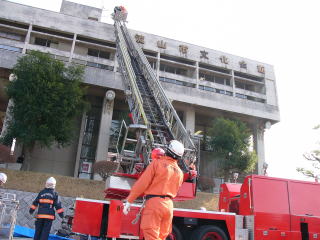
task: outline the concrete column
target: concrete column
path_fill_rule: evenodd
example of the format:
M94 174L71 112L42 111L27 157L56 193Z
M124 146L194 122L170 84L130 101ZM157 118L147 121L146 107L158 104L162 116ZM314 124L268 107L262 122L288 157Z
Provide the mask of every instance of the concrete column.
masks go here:
M76 41L77 35L75 32L74 35L71 49L69 59L69 61L70 63L73 57L75 45Z
M191 134L194 134L195 130L195 111L194 107L191 106L187 108L186 109L184 112L184 119L187 132L188 131L190 131Z
M110 131L112 119L114 102L115 94L115 92L111 90L108 90L105 95L103 102L101 118L97 145L96 154L95 160L97 161L106 160L107 158L109 142L110 135Z
M199 88L199 63L200 62L196 61L196 88Z
M159 80L160 66L160 52L158 52L157 55L156 70L156 75L158 80Z
M80 161L80 157L81 153L82 145L84 134L85 127L86 121L86 112L84 112L82 116L81 124L80 128L78 144L76 157L74 171L74 177L78 177Z
M259 124L256 125L254 130L253 132L254 148L257 154L258 158L257 170L259 175L262 175L264 171L263 168L263 167L265 160L264 140L264 125L259 123Z
M231 70L232 77L231 78L231 84L232 88L233 96L235 96L235 85L234 74L234 70Z
M25 40L24 46L22 52L24 54L26 53L26 49L30 41L30 39L32 28L32 23L30 23L27 34Z

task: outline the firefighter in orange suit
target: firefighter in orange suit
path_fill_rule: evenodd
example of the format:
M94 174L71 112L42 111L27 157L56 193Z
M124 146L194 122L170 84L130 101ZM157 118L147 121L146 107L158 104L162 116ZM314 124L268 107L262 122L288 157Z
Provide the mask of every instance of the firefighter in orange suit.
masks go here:
M142 214L141 224L140 227L143 232L144 238L146 240L165 240L171 231L172 229L173 207L172 199L176 196L179 189L183 181L183 174L176 161L183 156L184 150L183 144L176 140L172 140L167 147L166 151L166 155L159 158L160 161L152 161L141 176L133 186L124 206L123 213L127 215L130 210L130 206L138 196L144 195L146 200L145 207Z
M46 240L48 239L53 220L55 219L55 210L62 219L64 215L64 210L61 205L58 194L55 190L56 182L55 178L51 177L47 179L44 189L40 191L30 208L29 213L32 214L38 206L38 211L36 215L35 230L34 240Z

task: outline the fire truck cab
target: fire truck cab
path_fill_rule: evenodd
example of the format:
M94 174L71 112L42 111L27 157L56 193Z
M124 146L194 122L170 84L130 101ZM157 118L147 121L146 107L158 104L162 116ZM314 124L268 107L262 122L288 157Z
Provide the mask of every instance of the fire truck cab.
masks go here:
M184 240L241 240L303 240L320 239L320 197L320 184L313 182L283 179L264 176L252 175L245 178L243 184L226 183L221 185L221 190L219 204L219 211L209 211L186 209L174 209L173 232L167 239ZM85 199L77 199L76 203L73 227L74 232L111 239L143 239L143 234L139 228L139 222L132 224L140 208L139 204L135 205L126 217L122 212L122 202L118 200L100 201Z

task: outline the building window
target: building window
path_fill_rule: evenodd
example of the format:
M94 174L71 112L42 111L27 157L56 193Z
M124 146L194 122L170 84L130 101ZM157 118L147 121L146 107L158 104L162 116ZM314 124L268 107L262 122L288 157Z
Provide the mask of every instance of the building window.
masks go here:
M85 65L92 67L98 68L106 70L113 71L114 67L112 66L107 65L103 64L96 63L92 62L87 62L87 64Z
M110 59L110 53L108 52L100 51L99 54L99 58Z
M187 82L177 80L163 77L159 77L159 80L165 82L174 84L183 86L188 87L195 88L195 84Z
M255 86L251 84L243 83L244 82L235 81L235 87L240 89L249 90L247 91L259 92L257 91L256 91Z
M19 34L8 32L4 31L0 31L0 37L9 39L23 42L24 40L24 36Z
M245 89L245 84L241 82L236 81L235 83L235 87L241 89Z
M111 59L111 53L109 52L98 50L97 49L93 49L89 48L88 51L88 55L91 56L101 58L107 59Z
M231 84L231 82L229 78L223 76L212 74L211 74L200 72L199 75L199 79L212 82L223 85L230 86Z
M84 132L81 149L80 160L79 172L78 177L81 178L91 179L92 175L92 166L95 160L96 151L100 122L101 109L100 107L92 106L91 110L87 113L85 121L85 127Z
M200 85L199 88L199 89L212 92L216 92L215 88L209 87L208 86L204 86Z
M263 103L265 103L265 99L258 98L250 96L247 96L247 99L253 101Z
M21 53L22 52L22 48L12 47L13 46L4 45L0 44L0 49L3 49L16 52L20 52Z
M214 76L214 80L216 84L217 83L220 84L225 85L225 78L218 76Z
M93 49L88 49L88 55L90 56L99 57L99 50Z
M36 37L35 40L34 44L37 45L48 47L50 47L50 46L52 42L51 40L47 39L40 38Z
M235 96L239 98L246 99L247 99L247 96L243 94L238 93L237 92Z
M167 73L171 73L184 76L187 76L187 71L186 69L174 67L166 64L162 64L161 62L160 67L160 71L167 72Z
M199 85L199 89L202 90L206 91L213 92L229 96L232 96L233 95L232 92L220 89L210 87L201 85Z
M234 73L235 77L239 77L254 81L259 82L263 82L264 80L264 78L262 77L255 76L241 72L234 71Z
M225 91L225 95L232 96L233 96L233 93L229 91Z
M245 94L236 93L236 97L249 100L252 101L263 103L267 102L266 101L265 99L258 98L250 96L244 95Z
M216 88L216 92L222 94L226 94L226 91L225 90L217 89Z

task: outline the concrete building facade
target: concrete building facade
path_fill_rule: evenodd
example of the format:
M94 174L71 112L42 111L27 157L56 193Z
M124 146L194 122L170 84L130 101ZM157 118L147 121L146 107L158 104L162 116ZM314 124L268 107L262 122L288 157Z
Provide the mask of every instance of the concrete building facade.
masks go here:
M36 149L28 170L48 172L84 178L92 178L92 164L96 161L102 160L107 152L115 148L113 137L120 122L128 113L128 109L123 91L122 79L118 69L113 25L100 22L102 10L66 1L63 1L60 12L50 11L14 3L4 0L0 0L0 115L4 118L8 102L3 89L7 83L10 72L18 58L32 50L36 50L49 53L55 58L67 63L75 63L85 66L85 79L83 84L88 87L87 96L92 106L90 111L84 113L76 122L77 132L75 141L68 148ZM279 121L279 111L274 70L271 65L188 43L134 30L129 31L142 48L148 60L155 71L167 95L172 102L188 131L192 134L198 132L205 133L210 127L213 119L219 116L242 119L252 130L254 147L259 157L257 172L262 174L264 159L264 131L266 127ZM205 157L200 161L206 161L206 154L201 154Z

